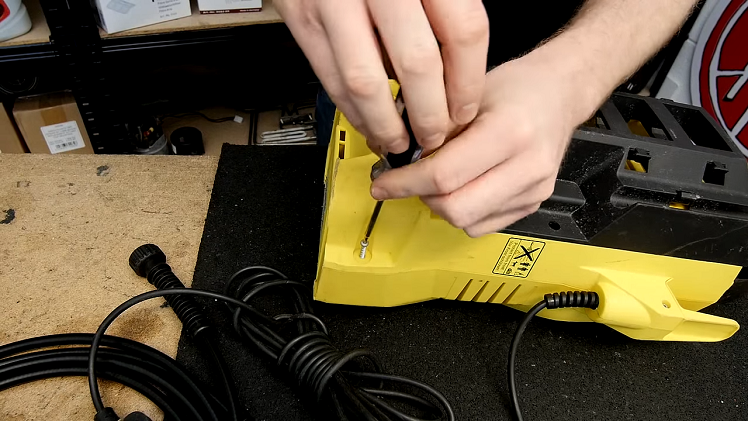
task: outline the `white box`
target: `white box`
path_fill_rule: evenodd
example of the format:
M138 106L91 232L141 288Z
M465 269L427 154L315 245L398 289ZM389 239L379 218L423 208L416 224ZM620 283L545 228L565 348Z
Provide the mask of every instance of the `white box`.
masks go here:
M184 17L191 15L190 0L90 0L98 11L99 23L106 32L113 33L126 30Z
M198 7L201 14L217 14L226 13L249 12L260 11L262 8L262 0L198 0Z

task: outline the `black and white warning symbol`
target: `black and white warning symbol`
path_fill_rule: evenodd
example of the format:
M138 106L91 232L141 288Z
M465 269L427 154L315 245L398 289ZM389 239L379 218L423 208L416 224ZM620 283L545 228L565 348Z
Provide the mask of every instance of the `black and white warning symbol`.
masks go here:
M527 277L537 261L546 243L539 241L522 239L520 238L510 238L507 243L493 270L494 274L504 275L523 278Z

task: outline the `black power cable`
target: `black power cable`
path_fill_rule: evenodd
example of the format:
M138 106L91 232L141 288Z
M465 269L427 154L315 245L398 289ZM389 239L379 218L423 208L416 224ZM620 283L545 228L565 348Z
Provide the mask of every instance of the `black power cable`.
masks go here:
M65 334L34 338L0 346L0 390L41 379L64 376L87 376L93 404L97 412L94 421L116 421L120 419L113 409L104 406L97 379L102 378L116 381L137 391L153 402L172 420L207 421L238 420L234 390L225 362L210 341L206 351L219 367L228 404L190 376L182 366L170 357L150 347L128 339L104 335L105 331L117 317L134 305L156 297L164 297L184 323L186 329L194 339L206 341L204 334L212 330L192 296L198 296L223 301L233 314L233 326L238 334L276 362L296 383L301 391L313 395L318 408L328 408L329 415L341 420L402 420L409 421L454 420L453 409L442 394L426 384L407 378L382 373L381 365L368 350L341 352L331 343L325 324L312 313L310 289L308 285L288 279L276 269L258 266L242 269L230 278L224 294L185 288L165 262L166 256L154 245L145 245L134 251L130 261L132 268L160 289L138 295L121 304L106 317L94 334ZM522 420L515 382L515 361L520 339L531 319L543 309L574 307L597 309L600 297L594 292L563 292L548 295L529 311L518 327L511 344L508 365L508 375L512 406L518 420ZM254 300L270 291L283 292L272 297L287 299L294 312L269 316L256 308ZM149 420L145 415L135 412L123 418L128 421ZM409 414L403 408L428 413L429 419Z
M508 363L508 380L512 407L518 421L523 421L523 418L518 399L515 377L515 367L516 355L522 335L530 321L543 309L548 309L567 308L571 307L597 309L599 302L599 297L596 292L578 291L573 292L564 292L545 295L543 300L531 308L518 326L511 342Z
M227 364L215 346L216 340L214 327L210 324L202 309L192 297L179 295L180 296L166 296L166 300L183 324L187 332L201 351L210 358L217 369L228 401L230 417L231 421L240 421L236 405L236 394L233 380L229 374ZM161 290L185 287L166 262L166 256L160 248L152 244L144 244L132 252L129 258L129 265L137 275L144 277L153 285Z
M215 397L208 388L196 381L172 358L148 346L123 338L103 334L113 321L130 307L152 298L165 297L184 324L187 332L197 341L212 330L193 297L199 296L225 301L233 312L235 327L241 336L254 344L261 351L272 358L295 379L304 392L312 392L320 409L331 408L331 416L341 420L454 420L453 410L442 394L425 384L411 379L382 373L381 365L368 350L355 350L345 353L338 351L329 340L326 327L321 320L312 314L310 288L305 284L287 280L283 274L273 269L262 267L248 267L233 276L227 289L241 299L209 291L186 289L165 262L165 256L156 246L147 245L135 250L130 260L132 268L160 289L133 297L119 306L106 317L95 334L50 335L0 346L0 390L45 378L65 376L87 376L93 404L96 410L95 421L116 421L120 419L113 409L104 406L97 379L101 378L116 381L137 391L156 404L171 419L177 421L220 421L237 418L233 388L225 362L212 345L205 347L218 366L227 396ZM269 291L288 293L274 298L288 297L296 313L267 316L250 303L260 294ZM428 419L406 414L404 407L428 414ZM146 420L146 416L136 412L124 418L130 420ZM385 384L399 386L388 389ZM406 389L418 390L414 394Z
M302 283L290 281L280 272L269 267L255 266L244 269L231 276L223 294L248 304L261 293L278 292L276 298L287 298L295 313L277 315L271 318L258 311L242 312L242 307L228 305L234 314L234 327L238 334L251 342L285 369L305 392L312 392L318 404L322 404L330 382L330 396L337 414L346 414L346 408L356 408L348 415L357 418L377 413L376 419L389 419L387 414L403 419L418 420L408 414L396 409L378 396L383 396L427 408L431 414L453 419L453 414L448 402L439 392L424 384L405 378L382 374L380 364L369 351L357 350L342 354L330 343L325 325L312 312L310 287ZM202 341L219 367L232 411L235 411L235 396L225 363L213 346L213 342L201 337L212 329L198 304L191 297L183 295L164 296L192 337ZM165 254L155 245L147 244L136 249L131 255L129 261L131 268L140 276L147 277L148 281L161 290L185 288L167 263ZM374 372L354 372L353 377L360 380L397 383L419 389L438 403L438 407L416 395L380 388L359 388L353 385L351 379L337 372L354 361L367 362ZM290 321L296 321L296 331L284 337L284 326Z
M285 344L278 358L279 364L285 365L295 374L301 385L313 385L319 403L325 395L327 382L335 376L336 386L331 386L330 395L336 413L344 419L348 419L347 413L351 413L354 419L389 420L387 413L404 420L420 420L394 408L378 396L396 398L413 403L426 405L430 409L437 409L436 405L418 396L402 392L356 386L344 375L349 374L355 379L396 382L418 388L426 392L441 405L447 420L454 420L454 413L443 395L429 386L407 378L373 372L343 372L339 370L356 358L368 357L378 371L378 364L368 351L357 350L344 354L335 351L326 339L325 328L322 323L322 331L312 331L300 335ZM175 295L199 296L223 301L237 308L239 312L245 311L258 320L274 322L286 319L297 320L303 324L307 319L321 323L314 315L307 313L270 318L246 302L214 292L183 288L174 288L143 293L124 302L107 316L94 334L89 353L88 364L88 381L93 404L98 413L111 412L111 408L104 407L97 380L98 351L105 332L114 320L131 307L149 299ZM279 334L261 325L254 325L239 314L239 324L248 330L254 339L268 335L267 339L283 339ZM276 281L269 283L258 283L255 287L260 290L279 285ZM292 281L281 281L288 286L306 286ZM272 352L271 340L263 350Z
M192 378L183 366L161 352L146 345L124 338L103 335L100 343L102 348L96 359L100 377L120 383L137 391L153 402L174 420L202 420L219 421L229 418L227 406L210 393L209 389ZM59 334L24 340L0 346L0 390L31 382L48 378L68 376L87 376L90 347L94 334ZM120 419L111 411L104 411L97 415L97 420Z
M383 373L380 364L370 352L365 350L355 350L345 353L337 349L330 340L325 324L312 313L310 286L299 282L288 280L285 275L274 269L255 265L239 271L230 278L223 293L250 304L261 295L273 290L278 291L274 298L286 298L286 305L294 309L292 314L278 314L271 317L255 311L245 313L244 308L228 305L233 313L233 325L237 333L275 361L279 367L293 379L302 392L313 396L318 406L322 408L331 406L331 412L339 419L389 420L393 419L414 421L439 419L454 420L454 414L450 405L442 394L428 385L411 379ZM429 413L429 418L419 418L393 406L394 402L407 403L410 410L419 407ZM416 394L402 391L403 386L421 392ZM385 383L395 386L397 390L383 387Z

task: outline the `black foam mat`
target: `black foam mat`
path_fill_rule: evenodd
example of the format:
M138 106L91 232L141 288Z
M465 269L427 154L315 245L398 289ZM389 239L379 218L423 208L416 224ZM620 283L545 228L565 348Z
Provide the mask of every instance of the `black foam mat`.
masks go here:
M742 329L731 339L718 343L679 343L634 341L605 326L589 323L562 323L537 318L529 325L519 350L517 369L518 386L526 420L576 420L583 419L628 420L748 420L748 333ZM246 265L265 265L277 268L292 278L312 282L315 276L322 208L324 153L313 146L262 147L225 145L219 164L192 286L221 292L228 277ZM315 311L328 326L332 340L342 349L369 348L379 357L388 372L424 381L442 392L454 407L458 420L510 420L506 367L509 343L522 313L499 305L441 300L394 308L366 308L315 303ZM238 383L241 403L256 420L280 421L297 420L322 420L274 366L226 327L219 341ZM743 321L748 320L748 299L744 297L712 306L706 312ZM177 359L207 379L211 374L186 336L180 342ZM228 326L228 319L223 306L211 305L208 313L219 325Z

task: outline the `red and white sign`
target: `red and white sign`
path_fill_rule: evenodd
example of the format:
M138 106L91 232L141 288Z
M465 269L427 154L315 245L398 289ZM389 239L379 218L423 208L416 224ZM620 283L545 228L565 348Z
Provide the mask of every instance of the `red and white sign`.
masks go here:
M721 0L713 9L705 23L698 40L691 65L691 99L693 104L701 106L706 110L722 125L744 154L748 157L748 0Z

